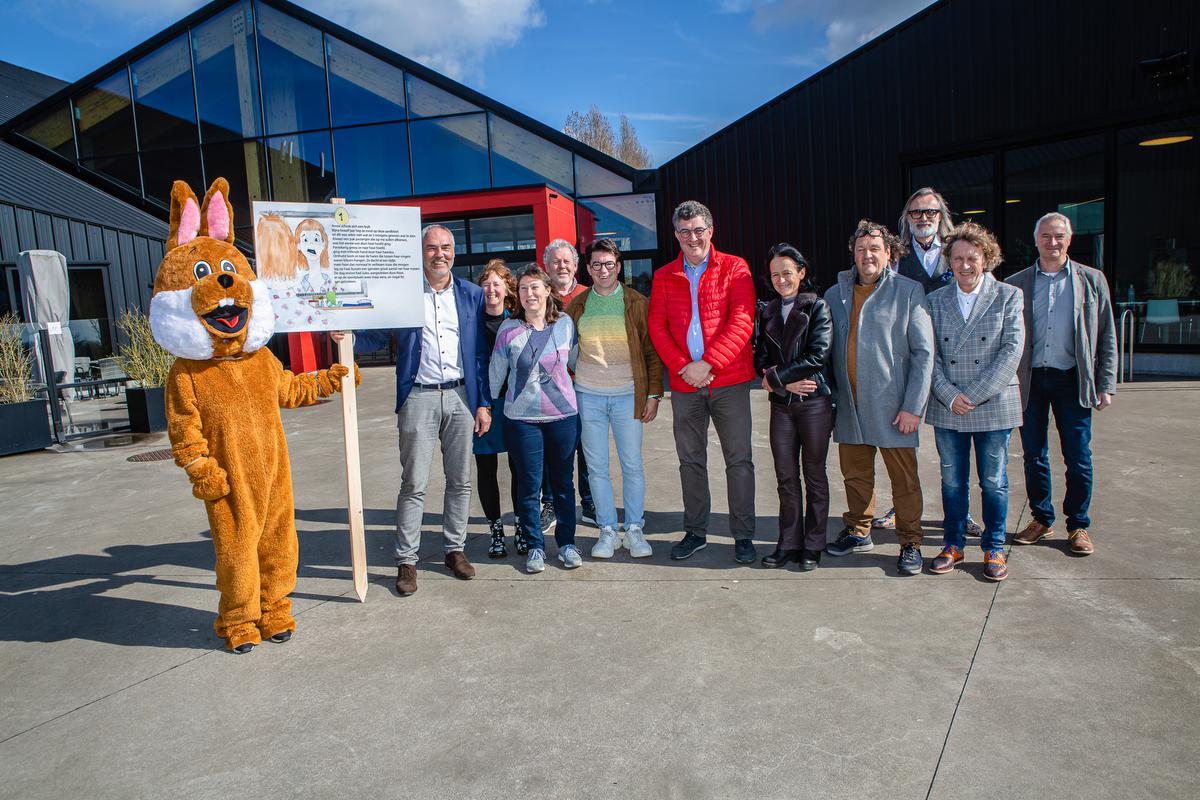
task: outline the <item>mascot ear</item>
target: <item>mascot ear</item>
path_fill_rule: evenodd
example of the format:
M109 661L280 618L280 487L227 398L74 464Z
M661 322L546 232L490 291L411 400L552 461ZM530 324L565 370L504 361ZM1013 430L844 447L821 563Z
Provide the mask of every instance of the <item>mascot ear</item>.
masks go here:
M171 192L169 234L167 241L168 250L191 241L198 235L201 221L199 205L195 195L186 182L177 180L173 184Z
M229 186L227 180L222 177L218 177L213 181L206 194L201 209L201 221L200 235L208 236L214 239L225 241L232 244L234 240L233 215L233 209L228 200L229 192Z

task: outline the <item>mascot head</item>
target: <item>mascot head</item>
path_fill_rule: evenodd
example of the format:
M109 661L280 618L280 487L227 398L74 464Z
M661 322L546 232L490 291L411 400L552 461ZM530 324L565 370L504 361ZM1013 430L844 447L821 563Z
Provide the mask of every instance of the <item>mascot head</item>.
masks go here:
M268 291L256 277L243 254L234 245L233 209L228 200L229 186L224 178L215 179L200 205L188 184L175 180L171 193L170 228L166 252L155 278L149 316L154 337L167 351L180 358L198 360L235 357L262 348L274 331L274 315Z

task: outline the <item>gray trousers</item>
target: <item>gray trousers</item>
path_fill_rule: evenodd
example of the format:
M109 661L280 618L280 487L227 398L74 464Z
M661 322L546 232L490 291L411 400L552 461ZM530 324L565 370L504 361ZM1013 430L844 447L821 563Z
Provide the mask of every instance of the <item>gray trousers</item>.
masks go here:
M707 535L711 508L711 499L707 467L707 452L710 418L719 439L726 467L730 533L736 539L752 539L755 529L755 478L752 460L750 382L689 393L671 392L673 430L679 462L684 512L684 527L686 532L702 537Z
M470 472L474 416L467 407L465 389L461 386L451 390L424 389L415 386L398 413L399 452L402 469L401 485L396 504L395 558L397 565L417 563L420 544L426 488L436 445L440 441L445 481L442 521L445 552L462 551L465 543L471 495Z

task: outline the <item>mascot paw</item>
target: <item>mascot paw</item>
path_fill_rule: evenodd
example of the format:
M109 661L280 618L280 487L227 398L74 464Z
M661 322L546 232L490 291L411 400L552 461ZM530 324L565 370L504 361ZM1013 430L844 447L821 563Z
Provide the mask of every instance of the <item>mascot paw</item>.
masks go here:
M342 391L342 379L349 374L349 369L340 362L331 366L326 373L328 382L333 391ZM354 364L355 384L356 387L361 385L362 377L357 364Z
M188 471L193 487L193 495L198 499L209 501L214 501L229 494L230 488L227 479L227 473L211 458L207 458Z

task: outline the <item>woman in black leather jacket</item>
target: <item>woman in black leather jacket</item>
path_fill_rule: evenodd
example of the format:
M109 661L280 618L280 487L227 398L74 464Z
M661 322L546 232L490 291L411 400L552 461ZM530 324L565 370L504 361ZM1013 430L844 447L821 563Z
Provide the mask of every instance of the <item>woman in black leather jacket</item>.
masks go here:
M827 303L817 295L807 275L808 263L797 249L787 244L778 244L768 253L771 284L779 296L759 311L759 334L755 348L755 365L770 400L770 439L780 502L779 522L780 534L776 550L761 560L764 567L777 568L795 560L803 571L816 569L826 542L829 496L826 461L835 416L826 369L832 341L832 320ZM804 493L801 493L800 468L803 472ZM809 506L804 514L804 496Z

